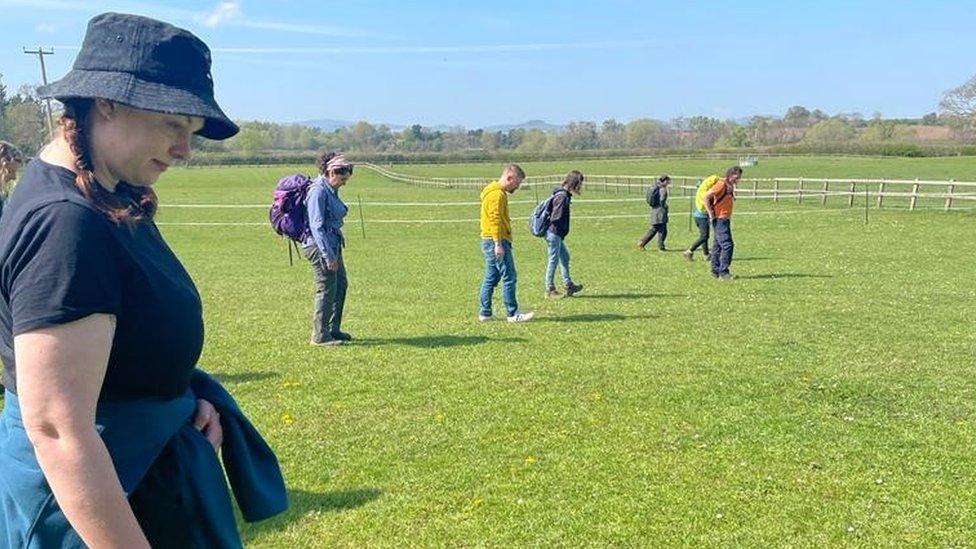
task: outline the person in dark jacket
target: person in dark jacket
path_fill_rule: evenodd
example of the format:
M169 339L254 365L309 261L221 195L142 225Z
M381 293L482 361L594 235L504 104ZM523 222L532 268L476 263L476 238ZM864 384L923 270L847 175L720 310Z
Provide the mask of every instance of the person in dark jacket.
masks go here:
M574 169L566 177L562 185L553 191L552 206L550 217L550 224L546 234L546 238L548 250L548 260L545 278L546 298L553 298L570 297L582 291L583 286L573 282L570 273L570 255L565 243L565 239L569 233L572 196L580 194L585 175ZM555 289L554 279L557 263L561 266L565 290L565 294Z
M653 238L656 234L658 237L658 248L662 251L666 251L665 241L667 236L668 212L668 187L670 183L670 177L667 175L662 175L655 183L653 187L647 192L647 203L651 208L650 223L650 227L643 237L638 241L637 246L640 251L644 251L646 246Z

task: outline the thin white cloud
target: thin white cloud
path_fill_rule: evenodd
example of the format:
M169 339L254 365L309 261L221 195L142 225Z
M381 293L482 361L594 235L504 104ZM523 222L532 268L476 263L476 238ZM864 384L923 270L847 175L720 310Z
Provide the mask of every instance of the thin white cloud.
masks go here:
M641 49L654 45L653 41L614 41L610 42L548 43L505 44L497 45L428 46L378 47L301 47L297 48L223 47L214 47L213 51L223 53L270 54L436 54L459 53L487 53L600 49Z
M278 31L294 33L331 36L342 37L360 37L371 36L371 34L364 31L350 28L316 25L306 25L266 21L243 18L232 22L237 26L257 29Z
M35 26L35 30L39 33L47 34L51 34L57 32L57 28L55 25L47 23L42 23Z
M297 24L261 19L250 18L244 15L238 1L222 1L216 4L213 9L200 11L176 8L135 0L108 1L102 0L81 1L61 0L0 0L0 8L9 7L30 8L32 12L38 13L47 11L60 12L71 11L95 14L107 11L141 14L181 25L192 23L200 24L209 27L236 27L301 34L341 37L370 37L376 35L364 30L344 26Z
M0 7L24 7L43 10L56 10L87 11L91 8L83 3L58 0L0 0Z
M226 2L220 2L216 8L210 12L202 14L203 24L208 27L216 27L229 20L239 17L241 13L239 2Z

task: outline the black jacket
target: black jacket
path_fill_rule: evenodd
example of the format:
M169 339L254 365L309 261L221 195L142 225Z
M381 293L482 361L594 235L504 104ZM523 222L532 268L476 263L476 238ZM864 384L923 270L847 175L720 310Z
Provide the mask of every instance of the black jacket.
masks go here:
M552 210L550 216L550 226L549 230L561 238L565 238L568 234L570 229L571 194L565 188L560 187L553 190L554 195L552 201Z
M657 192L659 196L659 202L657 207L651 206L651 224L664 224L668 223L668 197L669 195L668 188L660 185L656 185L648 192L647 201L650 206L652 193Z

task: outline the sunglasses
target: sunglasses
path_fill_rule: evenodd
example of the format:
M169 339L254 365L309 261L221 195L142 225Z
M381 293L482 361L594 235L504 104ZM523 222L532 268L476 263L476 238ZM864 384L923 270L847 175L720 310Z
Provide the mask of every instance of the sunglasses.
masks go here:
M352 175L353 173L353 169L352 165L347 167L343 167L332 170L338 175Z

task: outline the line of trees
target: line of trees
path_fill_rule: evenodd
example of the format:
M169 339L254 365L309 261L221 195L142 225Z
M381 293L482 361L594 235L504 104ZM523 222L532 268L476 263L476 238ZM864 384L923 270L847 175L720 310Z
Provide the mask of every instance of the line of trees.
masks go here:
M757 116L738 122L702 116L676 118L667 122L644 118L624 123L611 118L599 123L588 121L571 121L561 132L519 128L503 132L459 127L443 130L414 125L399 131L364 121L329 132L305 126L240 120L241 132L230 140L218 143L198 138L194 144L197 150L212 153L241 153L247 156L266 151L309 151L323 148L366 153L427 153L477 151L514 151L527 154L568 152L572 151L737 148L751 148L798 144L812 149L861 144L915 143L924 138L915 130L919 126L940 126L946 130L923 139L956 142L972 141L976 135L976 80L976 75L961 86L945 92L938 113L932 112L919 119L885 119L879 112L867 119L859 113L841 113L830 115L798 105L789 108L781 117ZM34 154L46 139L44 106L31 86L23 86L15 93L9 94L0 76L0 139L11 141L28 154Z
M792 144L833 145L856 143L909 143L922 140L914 127L925 125L946 127L943 141L964 141L971 138L972 132L948 118L933 112L917 120L884 119L879 113L868 119L857 113L828 116L821 111L794 105L783 117L755 116L742 123L701 116L675 119L667 122L645 118L624 123L610 118L599 124L591 121L572 121L560 132L518 128L505 131L470 130L460 127L444 130L413 125L400 131L362 121L350 127L324 132L302 126L292 126L263 122L241 122L242 131L238 136L224 143L199 143L204 150L238 152L249 154L264 150L310 150L323 147L356 152L444 152L478 150L510 150L528 153L546 153L563 151L740 148L763 147Z
M20 87L16 93L9 93L0 75L0 140L8 141L14 144L24 152L33 155L45 141L47 135L44 106L37 98L33 87L26 85Z

